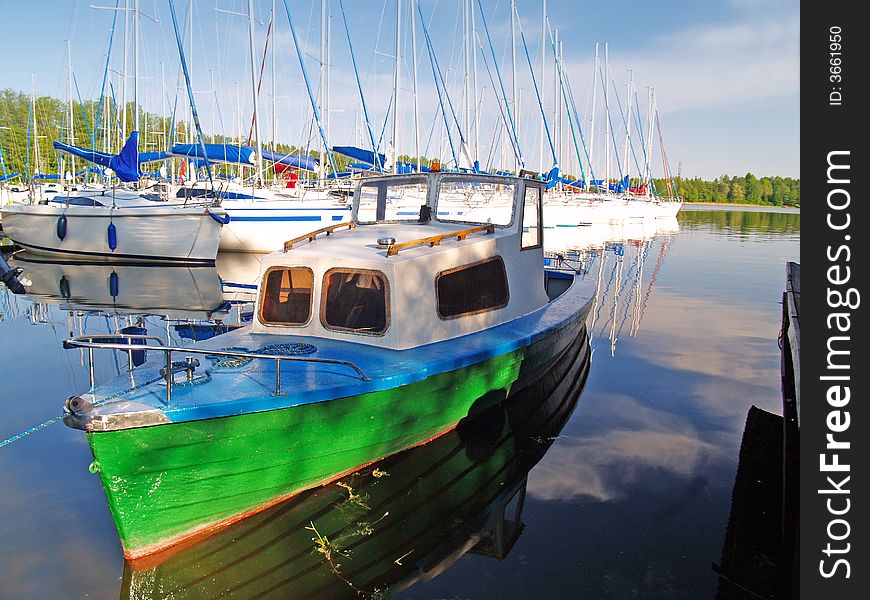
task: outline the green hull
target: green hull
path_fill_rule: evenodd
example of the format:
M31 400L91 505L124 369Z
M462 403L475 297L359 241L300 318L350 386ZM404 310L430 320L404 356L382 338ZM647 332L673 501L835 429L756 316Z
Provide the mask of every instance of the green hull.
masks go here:
M584 338L577 341L551 370L504 402L431 443L403 452L343 478L340 482L308 492L225 529L196 546L153 561L126 563L121 597L136 600L164 597L176 599L215 598L230 595L236 598L317 598L370 597L379 589L383 597L439 573L465 550L503 558L522 529L512 501L523 489L527 472L541 459L574 410L589 367L589 346ZM317 544L312 526L329 546Z
M506 397L514 386L521 386L538 378L581 332L581 320L525 348L397 388L322 402L235 416L87 434L126 557L136 558L156 552L192 537L204 535L302 491L333 480L354 469L436 437L453 428L460 419Z

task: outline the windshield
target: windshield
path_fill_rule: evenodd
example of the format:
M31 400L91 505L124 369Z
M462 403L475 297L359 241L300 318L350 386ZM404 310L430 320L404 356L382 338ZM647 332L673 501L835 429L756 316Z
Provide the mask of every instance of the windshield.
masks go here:
M490 223L503 226L511 224L513 217L515 194L515 184L498 181L465 180L449 178L442 181L439 188L436 208L438 220L481 223Z
M399 221L406 220L416 221L420 219L421 209L427 203L428 183L424 177L403 179L377 180L361 183L359 191L359 202L356 219L359 222Z

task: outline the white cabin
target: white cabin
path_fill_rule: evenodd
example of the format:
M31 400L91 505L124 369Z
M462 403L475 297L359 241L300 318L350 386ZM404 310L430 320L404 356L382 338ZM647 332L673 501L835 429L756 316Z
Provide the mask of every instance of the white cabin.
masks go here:
M433 173L379 177L365 180L355 190L352 222L337 224L287 242L284 250L267 255L262 262L253 333L312 336L402 350L474 333L513 320L543 307L549 302L544 283L542 210L543 182L509 177L454 173ZM486 218L486 205L503 206L509 202L513 211L498 210ZM461 216L446 207L474 206ZM409 211L387 210L395 205L418 207Z

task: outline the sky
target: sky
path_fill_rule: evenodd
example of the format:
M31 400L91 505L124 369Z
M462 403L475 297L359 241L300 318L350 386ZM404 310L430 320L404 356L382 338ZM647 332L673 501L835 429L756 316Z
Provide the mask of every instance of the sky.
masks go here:
M551 45L547 41L546 73L540 78L542 0L517 0L517 8L536 79L531 76L518 28L516 35L516 99L512 81L510 0L480 0L509 104L526 167L546 171L555 162L546 135L541 135L542 117L535 90L537 84L561 169L577 174L577 148L582 162L588 153L597 174L636 173L646 163L636 114L648 133L649 88L653 88L667 158L673 174L710 179L723 175L775 175L799 177L799 1L793 0L612 0L605 2L547 0L550 31L561 40L565 79L571 86L579 127L575 148L567 109L558 128L552 115L557 89ZM0 87L30 92L35 77L36 94L67 98L67 39L79 95L88 99L99 98L113 18L117 15L108 79L118 101L123 95L124 15L129 13L93 7L114 7L116 0L0 0L0 49L6 59ZM193 44L190 48L189 0L173 0L191 72L194 95L204 132L247 137L253 110L247 0L193 0ZM420 6L453 109L468 141L469 153L485 164L515 165L508 138L511 127L498 105L502 94L477 0L473 0L477 33L477 93L474 97L473 59L466 100L462 0L420 0ZM344 7L374 138L392 141L392 108L397 0L344 1ZM274 95L271 53L265 64L259 98L261 138L316 148L318 136L282 0L277 0L277 16L270 41L275 57ZM180 77L179 56L167 0L140 0L139 99L145 111L183 116L189 103ZM339 0L327 0L330 50L327 136L330 144L369 146ZM450 161L451 153L419 15L415 14L419 153ZM410 11L413 0L400 0L403 13L397 145L399 153L416 153ZM321 0L288 0L315 98L320 94ZM254 40L258 78L272 5L272 0L254 0ZM127 99L133 100L133 26L128 31ZM663 175L657 132L650 155L653 175ZM446 98L444 102L454 146L459 147L459 135ZM630 120L626 112L631 77L637 97ZM600 42L600 75L593 81L595 42ZM631 121L631 152L626 152L626 121ZM607 87L610 123L608 127L603 87ZM603 70L604 41L607 45L608 70ZM157 147L161 142L153 135L145 142Z

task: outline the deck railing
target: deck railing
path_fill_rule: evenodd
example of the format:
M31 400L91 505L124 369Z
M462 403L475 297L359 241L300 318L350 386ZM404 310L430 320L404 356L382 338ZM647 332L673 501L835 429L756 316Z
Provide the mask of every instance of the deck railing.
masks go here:
M460 241L465 239L470 234L480 232L484 232L491 235L494 231L494 224L488 224L482 226L474 227L436 235L391 245L387 252L387 256L394 256L398 254L400 250L427 244L431 247L438 245L445 239L451 238L455 238Z
M362 381L370 380L359 367L350 361L335 359L301 356L267 354L245 351L177 347L165 345L159 337L150 335L107 334L74 337L63 342L64 349L83 348L88 350L88 363L90 390L94 390L95 384L93 350L98 349L120 350L129 352L147 350L163 352L165 356L166 404L171 402L174 374L179 371L173 370L172 357L173 352L225 357L271 360L276 362L275 395L281 395L281 361L287 361L339 365L351 368ZM91 341L95 338L106 338L109 337L126 338L132 340L143 340L145 344L96 342ZM156 340L160 345L147 345L147 340ZM188 368L188 376L192 376L192 369Z
M343 221L305 234L289 240L284 243L283 249L285 253L292 248L297 243L304 241L313 242L318 235L324 233L328 236L338 229L344 227L351 229L355 228L358 225L353 221Z

